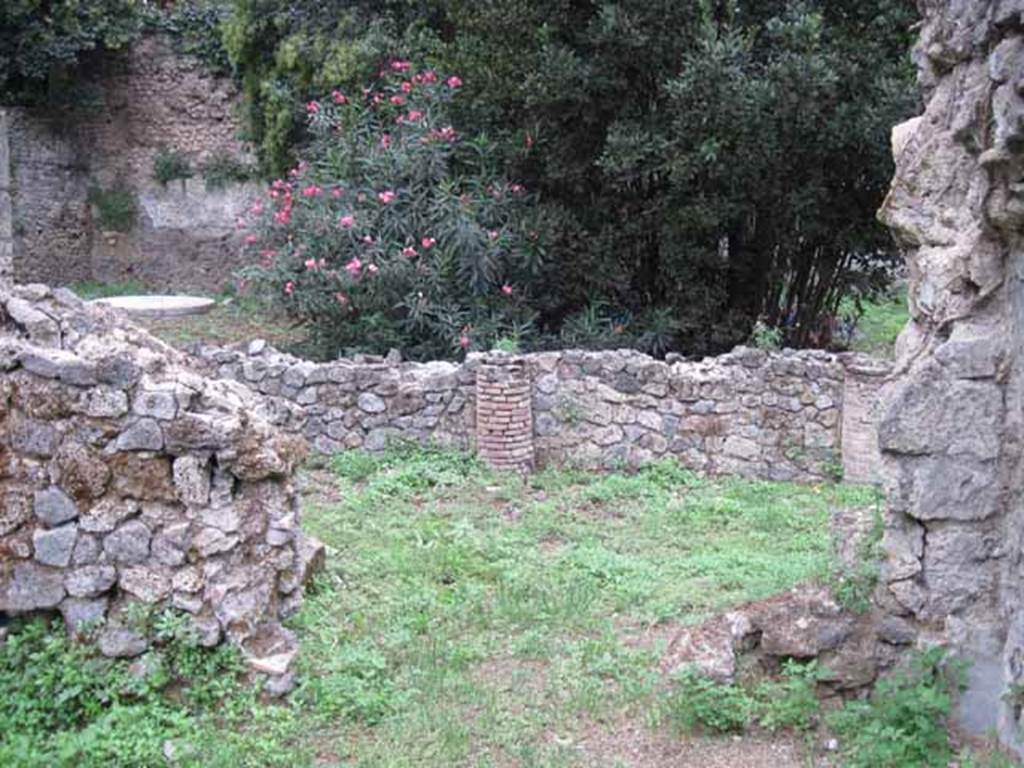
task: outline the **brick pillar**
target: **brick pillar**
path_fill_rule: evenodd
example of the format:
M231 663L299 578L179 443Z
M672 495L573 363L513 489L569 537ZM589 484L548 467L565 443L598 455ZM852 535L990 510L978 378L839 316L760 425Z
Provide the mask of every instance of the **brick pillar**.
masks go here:
M845 370L841 428L841 452L844 480L857 483L876 483L881 481L881 453L878 441L878 423L880 419L880 393L893 369L889 362L852 354L843 360Z
M532 469L534 461L532 403L532 382L526 361L521 357L492 353L483 359L477 369L476 384L476 431L478 455L488 464L496 469L526 473Z

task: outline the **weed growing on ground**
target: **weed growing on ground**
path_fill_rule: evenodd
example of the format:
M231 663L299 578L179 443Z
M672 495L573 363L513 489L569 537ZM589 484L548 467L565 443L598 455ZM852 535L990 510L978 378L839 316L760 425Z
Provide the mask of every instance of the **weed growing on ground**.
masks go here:
M820 705L816 695L816 685L821 673L816 663L801 664L791 661L786 663L778 680L767 679L748 685L718 683L692 670L686 670L679 675L665 703L668 719L676 728L686 732L702 729L717 733L730 733L741 732L756 724L772 732L788 729L805 731L816 725Z
M831 587L840 605L847 610L863 613L871 608L871 599L878 582L882 557L881 544L884 531L884 524L881 508L882 499L880 493L876 491L876 496L872 509L872 520L871 527L859 544L855 562L848 566L839 565L831 577Z
M238 653L233 647L201 648L185 617L170 612L140 617L156 635L155 648L135 661L104 659L88 645L69 642L59 621L32 620L17 627L0 647L0 683L5 693L0 705L0 765L15 767L54 766L165 765L164 744L178 740L191 745L196 764L205 764L205 754L218 749L215 724L241 725L255 706L254 692L241 684L242 664Z
M844 763L847 768L901 768L912 766L944 768L953 756L945 721L951 712L954 693L962 683L962 668L948 661L942 649L933 649L916 656L906 671L879 682L867 700L851 702L828 718L828 723L840 738Z

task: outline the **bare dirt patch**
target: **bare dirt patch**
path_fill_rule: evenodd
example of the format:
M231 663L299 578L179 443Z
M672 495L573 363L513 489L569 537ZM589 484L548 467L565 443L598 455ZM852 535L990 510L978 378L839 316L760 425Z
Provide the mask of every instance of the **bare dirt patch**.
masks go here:
M552 736L553 740L562 745L569 743L579 752L582 765L598 768L802 768L807 765L804 746L792 738L782 736L750 736L723 738L707 738L680 736L665 730L651 730L632 720L624 719L618 722L604 724L592 723L568 741Z

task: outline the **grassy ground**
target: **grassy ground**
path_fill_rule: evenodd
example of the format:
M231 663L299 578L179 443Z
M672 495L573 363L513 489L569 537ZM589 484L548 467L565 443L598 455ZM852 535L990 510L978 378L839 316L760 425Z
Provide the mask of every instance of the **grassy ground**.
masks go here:
M872 302L866 302L863 307L864 312L859 321L851 349L880 357L892 357L894 353L894 345L897 337L909 319L906 289L902 289L890 297L883 296Z
M140 613L139 622L160 641L154 650L136 662L102 660L39 623L16 629L0 647L0 766L179 766L210 768L332 766L355 768L737 768L803 768L812 764L861 768L945 767L953 756L943 724L950 705L934 655L923 676L841 711L834 727L846 746L826 761L808 748L810 735L788 729L813 726L821 718L810 668L748 690L687 676L669 680L659 672L660 653L677 628L717 610L778 592L800 582L829 578L834 568L829 520L833 509L872 509L878 502L873 489L835 485L809 486L700 477L665 462L633 475L548 471L524 480L491 473L464 455L405 450L374 457L359 453L338 454L302 476L307 500L305 527L328 545L327 565L292 623L302 642L299 686L284 703L267 703L243 680L238 653L225 646L213 652L196 648L180 615ZM963 767L1007 768L1014 764L999 757L960 757ZM754 705L762 728L749 730Z
M666 726L665 691L657 669L659 650L640 641L652 626L694 621L714 610L775 593L802 581L827 577L832 565L828 520L830 507L874 503L872 490L840 486L812 487L736 480L708 481L665 463L634 476L550 472L533 477L529 484L491 475L466 458L453 456L374 459L361 454L341 454L331 461L339 485L336 500L322 499L308 510L305 524L331 548L327 574L301 615L308 702L326 720L318 730L320 755L358 766L552 766L617 765L607 754L590 755L581 747L593 727L627 724L654 733Z
M17 633L0 648L0 764L14 766L164 765L169 749L178 765L410 767L457 766L645 766L803 766L800 740L781 735L715 739L684 735L674 714L679 705L657 667L663 644L677 626L731 605L781 591L799 582L827 577L832 567L829 509L874 503L874 491L860 488L703 479L672 464L659 464L636 475L544 472L528 480L493 474L464 455L407 451L376 458L360 453L339 454L306 475L306 527L328 545L328 564L292 625L301 637L300 686L286 704L264 704L236 678L237 660L227 651L212 656L174 641L173 618L157 617L169 641L154 654L164 674L140 680L127 664L88 659L51 632ZM167 679L181 679L168 697Z

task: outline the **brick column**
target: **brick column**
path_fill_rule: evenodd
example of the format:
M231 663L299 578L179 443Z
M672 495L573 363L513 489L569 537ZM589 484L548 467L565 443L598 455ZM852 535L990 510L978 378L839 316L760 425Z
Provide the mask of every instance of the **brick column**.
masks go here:
M881 453L878 441L878 423L880 419L880 393L893 369L888 361L878 360L858 355L844 356L843 362L845 371L841 428L841 452L844 480L856 483L878 483L881 479Z
M492 353L483 359L477 370L476 383L476 431L478 456L495 469L527 473L532 469L534 461L532 403L532 385L530 373L524 358L496 353Z

